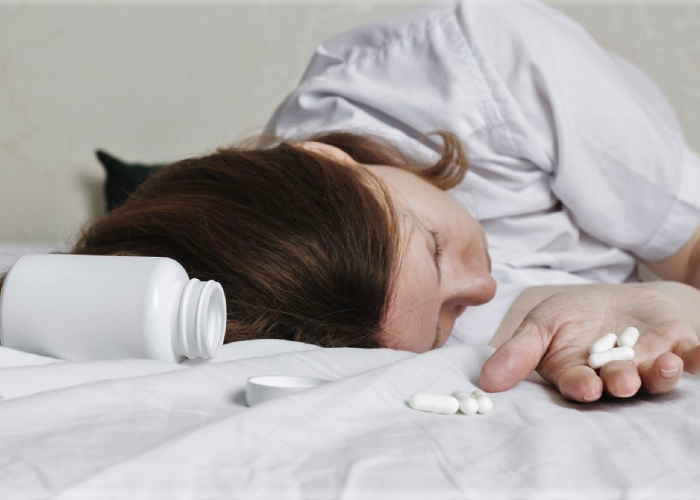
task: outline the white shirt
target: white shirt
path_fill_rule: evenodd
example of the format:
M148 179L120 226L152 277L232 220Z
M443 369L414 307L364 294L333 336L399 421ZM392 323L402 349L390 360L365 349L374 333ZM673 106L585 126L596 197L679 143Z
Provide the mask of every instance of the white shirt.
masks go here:
M409 157L437 160L439 145L427 146L417 141L420 135L441 128L455 133L465 146L471 166L464 181L449 192L485 227L498 291L492 302L468 309L458 320L450 342L488 343L514 299L525 288L535 285L637 281L636 257L658 261L678 251L700 225L700 159L686 146L675 113L654 84L634 66L601 48L579 25L538 0L446 0L348 31L319 45L298 87L279 105L265 132L291 138L331 129L374 132L397 144Z

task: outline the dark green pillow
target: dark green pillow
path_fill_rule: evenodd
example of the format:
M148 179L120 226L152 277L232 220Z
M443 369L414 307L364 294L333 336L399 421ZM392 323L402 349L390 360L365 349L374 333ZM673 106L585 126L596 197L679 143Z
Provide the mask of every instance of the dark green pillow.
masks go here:
M141 184L153 173L167 164L155 164L127 163L101 150L96 150L96 155L99 161L106 171L107 176L105 186L105 207L108 212L125 203L128 198L136 189Z

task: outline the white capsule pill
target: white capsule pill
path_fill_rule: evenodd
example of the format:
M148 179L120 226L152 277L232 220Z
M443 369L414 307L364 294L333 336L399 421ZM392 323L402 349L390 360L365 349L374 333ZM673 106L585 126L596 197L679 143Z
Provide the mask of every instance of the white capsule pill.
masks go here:
M451 396L455 397L459 402L459 408L462 413L469 416L474 415L477 413L479 405L477 399L468 394L461 391L454 391Z
M478 413L482 414L486 414L490 412L493 407L493 404L491 400L485 392L481 390L474 390L471 394L472 397L476 398L478 406Z
M613 333L607 333L592 345L589 351L589 354L594 354L610 350L614 348L616 343L618 339L617 335Z
M590 367L596 369L601 367L611 361L616 360L620 360L631 361L634 357L634 350L628 346L622 346L624 347L619 347L603 352L590 355L588 359L588 363Z
M430 394L414 393L409 400L410 407L417 410L435 413L446 414L455 414L459 408L459 402L455 397Z
M478 409L478 413L482 414L486 414L490 412L493 407L493 403L491 399L487 396L481 396L477 399Z
M617 345L621 347L627 346L630 347L634 347L640 335L640 333L638 329L634 327L628 327L619 337L617 340Z

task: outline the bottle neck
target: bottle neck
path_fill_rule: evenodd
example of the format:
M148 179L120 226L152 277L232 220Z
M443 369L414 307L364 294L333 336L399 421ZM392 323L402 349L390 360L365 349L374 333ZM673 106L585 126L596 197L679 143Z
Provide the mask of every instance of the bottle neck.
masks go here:
M203 282L195 278L186 283L182 292L179 308L177 330L177 344L176 349L178 353L188 358L210 358L223 343L226 324L226 299L221 285L217 282L212 280Z

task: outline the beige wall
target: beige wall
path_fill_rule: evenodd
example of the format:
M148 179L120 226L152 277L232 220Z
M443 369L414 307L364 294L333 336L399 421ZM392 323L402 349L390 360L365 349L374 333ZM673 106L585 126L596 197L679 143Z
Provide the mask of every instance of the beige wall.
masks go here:
M81 224L103 213L103 172L92 155L98 146L129 160L159 163L209 151L216 147L261 130L275 106L298 81L315 45L329 36L362 23L397 13L425 3L412 1L347 2L219 2L205 6L153 3L61 5L56 1L39 4L12 4L0 1L0 242L38 242L59 245L73 238ZM549 2L581 23L605 46L636 63L660 86L677 110L691 145L700 152L700 3L598 1L579 4L568 1Z

